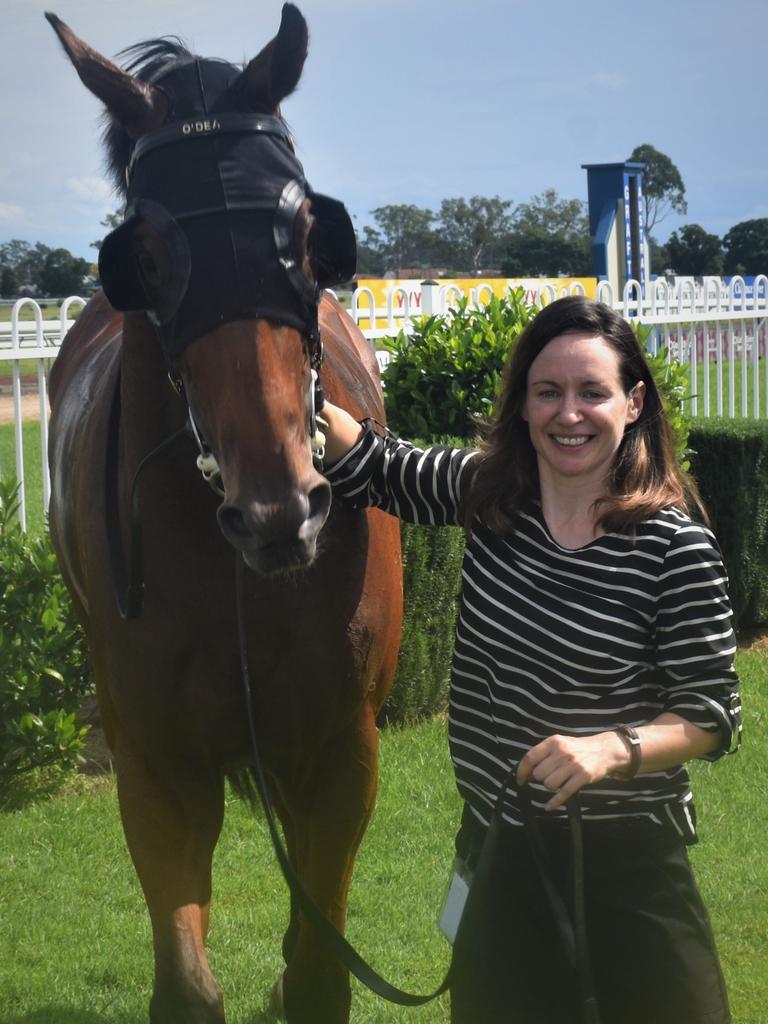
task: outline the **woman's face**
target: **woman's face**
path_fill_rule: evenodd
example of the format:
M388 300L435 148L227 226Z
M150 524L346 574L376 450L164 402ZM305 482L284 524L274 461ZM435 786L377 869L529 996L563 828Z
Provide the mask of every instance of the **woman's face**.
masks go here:
M639 381L628 396L623 389L619 373L619 356L610 344L598 336L575 332L561 335L551 340L534 361L529 370L523 416L528 423L531 441L536 452L541 485L548 481L556 484L577 478L579 482L592 483L602 491L627 425L636 421L642 409L645 386Z

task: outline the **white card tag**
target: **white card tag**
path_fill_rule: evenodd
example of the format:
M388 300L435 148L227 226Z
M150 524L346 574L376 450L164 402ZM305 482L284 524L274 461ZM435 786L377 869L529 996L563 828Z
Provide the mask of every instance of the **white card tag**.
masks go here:
M463 861L457 858L454 864L452 875L445 901L439 921L439 927L448 940L453 943L455 939L471 884L471 875Z

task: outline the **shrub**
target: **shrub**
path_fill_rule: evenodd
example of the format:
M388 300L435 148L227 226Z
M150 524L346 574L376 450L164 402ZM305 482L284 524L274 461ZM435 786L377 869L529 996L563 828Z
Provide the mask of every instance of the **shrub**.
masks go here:
M677 458L685 470L690 469L690 459L691 451L688 446L691 418L685 409L688 396L688 367L670 355L667 349L662 348L656 355L647 355L647 359L656 384L660 392L666 415L675 436ZM653 329L633 320L632 324L641 347L646 350L648 339Z
M0 476L0 791L6 790L12 780L22 772L52 764L71 765L77 760L87 729L76 722L75 713L91 686L88 658L83 635L77 622L47 534L29 539L18 525L18 489L14 483Z
M721 547L730 582L730 593L736 629L747 629L768 620L768 423L750 420L695 419L689 436L692 449L691 470L699 485L702 497L710 515L713 529Z
M411 336L401 331L394 339L385 339L383 344L393 357L382 373L388 419L396 432L407 438L451 435L465 438L474 436L479 424L490 415L498 390L501 372L511 348L538 308L525 302L524 289L511 290L506 298L493 297L487 306L479 309L469 308L467 298L461 299L456 309L446 316L423 317L416 321Z

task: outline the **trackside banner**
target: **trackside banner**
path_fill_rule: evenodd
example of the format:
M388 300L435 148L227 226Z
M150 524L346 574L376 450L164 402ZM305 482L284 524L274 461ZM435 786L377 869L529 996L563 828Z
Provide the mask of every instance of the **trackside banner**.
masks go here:
M524 288L526 301L532 304L539 303L545 285L555 290L555 298L570 294L575 286L580 286L586 296L594 298L596 294L597 278L556 277L552 278L467 278L439 279L438 283L442 309L443 301L455 301L459 294L481 303L488 300L491 294L502 298L510 288ZM399 279L361 278L356 283L356 292L359 326L363 328L373 327L382 328L387 326L387 317L391 301L392 317L419 316L424 313L421 281L410 279ZM365 311L372 306L375 323L365 316Z

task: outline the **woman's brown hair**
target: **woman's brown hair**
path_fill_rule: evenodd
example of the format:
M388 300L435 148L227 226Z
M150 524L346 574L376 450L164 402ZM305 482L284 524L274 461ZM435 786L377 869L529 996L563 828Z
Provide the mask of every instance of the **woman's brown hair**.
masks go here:
M608 306L577 295L556 300L541 310L523 331L508 363L490 431L478 457L464 516L468 529L476 513L492 528L504 534L511 530L517 514L540 494L536 454L530 439L528 425L522 415L527 392L528 373L534 361L549 342L563 334L577 332L603 339L618 353L620 382L627 395L640 380L646 385L643 406L639 419L627 426L609 480L607 494L597 501L597 523L605 532L627 532L662 509L673 506L696 514L705 523L707 518L695 484L677 461L672 430L664 413L662 400L647 361L630 324Z

